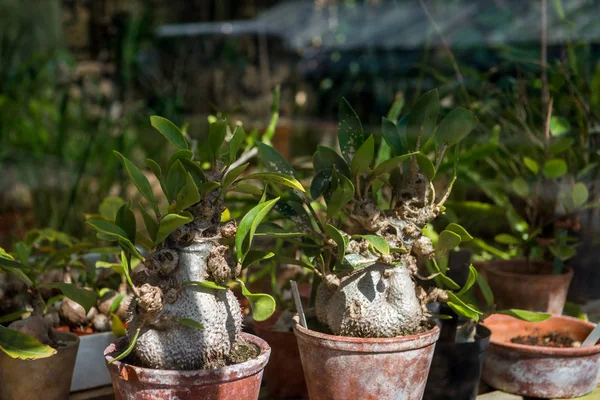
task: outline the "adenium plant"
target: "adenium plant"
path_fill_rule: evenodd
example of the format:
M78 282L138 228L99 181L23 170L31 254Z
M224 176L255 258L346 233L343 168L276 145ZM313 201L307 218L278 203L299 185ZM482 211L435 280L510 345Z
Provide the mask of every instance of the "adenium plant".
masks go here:
M50 298L46 303L40 292L45 289L59 289L64 297L61 307L61 315L65 318L82 314L84 319L89 311L96 305L97 295L95 291L84 288L71 280L70 269L81 265L80 259L84 251L93 246L88 242L80 242L66 234L49 229L41 229L28 232L24 239L15 243L13 252L9 253L0 247L0 271L16 278L24 283L30 296L32 311L20 310L0 317L1 323L13 321L8 327L0 326L0 349L12 358L27 359L35 359L49 357L56 353L56 349L60 344L60 340L56 337L49 321L44 318L48 306L52 304L56 298ZM43 274L55 269L63 269L63 282L46 282ZM30 314L27 318L21 319L25 314Z
M235 295L229 288L230 283L240 284L242 294L249 299L255 320L264 320L273 313L275 306L274 298L265 294L251 294L239 278L242 270L252 264L273 256L271 252L253 250L251 246L257 227L279 199L267 199L265 191L249 182L257 181L302 188L295 178L279 173L260 173L243 175L249 164L244 163L252 149L239 155L246 142L246 135L241 125L231 129L224 120L216 120L210 124L207 142L191 151L186 135L174 123L155 115L151 120L152 125L177 149L163 167L148 158L147 165L159 183L167 203L166 207L161 207L145 174L131 161L116 152L130 178L144 199L139 208L146 229L144 233L136 231L136 218L128 202L119 209L114 223L104 220L88 220L100 239L117 242L124 251L123 271L134 295L127 331L130 346L114 359L119 360L134 352L136 361L145 367L180 370L218 367L236 362L246 346L241 338L242 313ZM226 194L233 191L260 196L259 203L244 215L239 224L228 218L229 212L226 206ZM142 262L132 271L131 262L135 257ZM139 247L146 249L146 257L139 251Z

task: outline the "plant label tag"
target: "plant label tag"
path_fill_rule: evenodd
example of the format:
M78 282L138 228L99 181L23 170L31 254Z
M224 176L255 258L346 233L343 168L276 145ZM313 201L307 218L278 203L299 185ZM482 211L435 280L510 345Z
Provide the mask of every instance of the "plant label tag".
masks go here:
M590 347L596 344L596 343L600 338L600 324L597 324L596 326L588 336L582 344L581 347Z
M296 281L292 280L290 282L293 296L296 308L296 310L299 316L299 321L301 326L305 328L307 328L307 324L304 313L302 304L301 299Z

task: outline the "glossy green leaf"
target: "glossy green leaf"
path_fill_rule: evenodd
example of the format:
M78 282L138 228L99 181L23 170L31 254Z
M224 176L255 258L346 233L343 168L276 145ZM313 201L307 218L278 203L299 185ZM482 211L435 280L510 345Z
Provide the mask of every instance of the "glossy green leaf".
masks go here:
M135 243L137 225L135 216L128 203L126 203L120 208L118 212L115 220L115 224L121 228L127 235L127 238L132 242L130 243Z
M216 160L219 156L219 150L224 141L227 134L228 127L225 121L220 120L210 124L209 129L208 144L208 148L214 160Z
M111 312L111 317L112 325L111 323L112 332L117 338L126 336L126 330L124 325L120 318L115 314Z
M311 183L310 192L313 199L318 199L324 192L330 188L332 177L332 169L322 170L316 173Z
M294 225L296 229L312 228L312 220L300 202L290 200L286 201L281 200L275 204L274 209L281 214L286 218L294 222Z
M383 162L376 167L373 173L374 177L382 174L388 173L410 157L420 154L419 152L414 152L394 157Z
M151 205L156 211L158 211L156 199L153 193L152 189L148 180L143 173L139 170L135 164L125 157L120 153L116 151L113 151L116 156L120 159L127 173L134 184L138 190L142 195Z
M332 218L338 213L353 199L354 193L354 186L350 180L345 176L341 174L338 174L339 181L337 186L333 192L327 204L327 218Z
M524 163L527 168L535 175L537 175L539 171L539 166L537 162L532 159L528 157L524 157L523 160Z
M457 294L459 296L465 294L474 284L477 280L478 275L479 275L477 271L472 264L469 267L469 273L466 280L465 284Z
M244 262L242 266L243 269L247 268L255 264L270 259L276 255L272 252L260 250L251 250L245 255Z
M451 292L446 292L448 296L448 300L447 304L458 314L465 317L469 318L477 322L479 321L479 316L483 314L478 310L472 306L466 303L456 295Z
M250 304L252 311L254 321L264 321L271 317L275 311L276 307L276 303L273 297L267 294L254 294L249 291L241 280L237 280L241 287L242 293L248 300Z
M547 161L544 166L542 171L545 177L553 179L563 177L567 173L568 169L566 162L562 159L552 159Z
M393 122L388 119L384 117L382 120L382 135L385 141L390 147L394 156L401 156L406 154L409 152L409 148L406 136L406 129L399 129Z
M123 293L116 295L115 297L111 304L109 309L109 313L115 313L119 308L122 301L125 297L125 294L121 294Z
M385 255L389 255L390 254L390 250L389 245L386 240L382 237L381 237L374 235L355 235L362 238L366 240L370 243L372 247L380 253Z
M139 252L134 246L128 238L127 235L121 228L114 224L106 221L96 220L98 221L88 221L87 223L95 229L103 238L103 240L107 240L118 241L120 245L127 249L128 252L136 257L136 258L143 259L142 255Z
M508 234L499 234L495 236L494 240L498 243L509 245L519 245L521 242L518 238L512 235Z
M461 240L461 244L463 242L467 242L473 240L473 237L467 232L465 228L458 224L454 223L450 223L450 224L446 226L445 230L450 231L460 236Z
M4 351L9 357L16 358L23 360L31 360L49 357L56 354L57 350L47 345L44 345L32 336L27 334L12 330L0 325L0 350Z
M159 182L159 183L164 194L167 191L165 178L162 174L162 171L160 166L153 160L149 158L145 160L148 167L153 173Z
M530 322L541 322L546 320L550 318L553 314L548 314L535 312L531 311L516 309L506 309L508 310L503 310L496 312L499 314L508 315L518 319Z
M352 159L351 166L351 172L353 176L360 173L365 172L370 172L371 170L370 166L375 156L374 139L372 135L370 135L357 150Z
M350 164L357 150L364 143L364 135L362 125L358 116L344 97L340 102L339 109L338 139L342 155L346 162Z
M146 228L151 240L154 242L155 239L158 231L158 222L154 217L150 215L146 209L146 208L141 205L140 206L140 212L142 215Z
M239 179L240 181L254 179L263 181L268 182L280 184L300 191L305 193L305 190L298 180L292 176L278 173L256 173L245 176Z
M156 239L155 238L154 244L157 245L161 243L176 229L194 220L191 213L187 212L183 212L179 214L173 214L173 213L165 215L160 221Z
M122 198L114 196L104 197L99 207L99 212L102 217L103 218L108 221L113 222L115 221L117 214L122 205L126 203Z
M169 159L167 166L167 171L169 171L174 163L178 160L186 159L191 161L193 157L193 155L192 151L185 149L181 150L179 150L172 154L170 158Z
M229 164L233 163L237 159L237 154L241 148L247 136L242 126L241 125L237 125L234 130L233 135L229 142Z
M251 209L242 219L238 227L236 234L235 242L238 259L243 262L251 247L254 234L258 226L277 202L281 199L278 196L277 198L261 203Z
M22 319L23 316L31 313L31 311L25 310L20 310L7 314L6 314L0 317L0 324L4 324L18 320Z
M59 282L54 282L52 283L44 283L39 285L39 287L43 287L54 288L60 289L65 296L79 304L84 308L86 313L93 307L96 305L97 297L97 293L94 291L77 287L75 284Z
M123 359L129 355L133 350L134 349L141 330L141 328L138 328L135 333L126 350L110 361L109 364L113 363L113 362L122 360Z
M260 196L262 193L262 189L257 186L251 184L245 183L239 183L234 185L233 185L230 190L231 191L248 194Z
M151 116L150 118L152 126L156 129L170 142L175 146L180 149L188 149L188 145L183 134L178 127L168 120L162 117L158 116Z
M330 224L325 225L325 231L326 235L330 238L336 243L337 247L337 256L339 261L342 261L344 259L347 245L346 239L345 238L341 231L340 232L337 228Z
M167 190L166 194L170 204L171 203L176 200L178 194L186 184L188 173L180 160L177 160L168 171L167 176L167 181L166 186Z
M330 148L323 146L318 146L318 149L315 153L313 157L313 167L316 172L320 172L324 170L328 170L331 171L334 165L339 173L340 172L349 178L351 177L351 172L349 167L345 160L334 150Z
M197 286L208 289L219 290L227 290L230 288L227 286L218 284L218 283L211 281L188 281L183 283L185 284L183 285L188 285Z
M565 118L557 116L552 116L550 120L550 131L553 136L560 136L564 135L570 131L570 125L569 121Z
M462 140L474 129L478 122L478 120L472 112L465 109L460 108L450 111L440 123L436 132L436 143L440 144L445 143L449 146L455 145Z
M178 323L198 330L204 330L205 328L203 324L192 319L188 318L181 318L177 320Z
M461 236L454 232L447 230L443 230L439 235L437 249L443 251L451 250L458 246L461 242Z
M435 168L431 160L425 155L421 153L416 154L417 160L419 167L420 172L430 181L432 181L436 173Z
M181 162L187 171L187 172L191 174L197 187L200 186L204 181L205 183L207 179L202 169L198 163L194 161L190 160L183 158L185 159L180 159Z
M432 135L435 129L440 106L439 101L439 95L437 89L434 89L421 95L415 104L405 118L406 128L406 136L409 150L417 150L417 141L420 136L420 146L422 147Z
M588 201L589 197L589 191L584 183L578 182L573 187L572 193L573 203L576 208L580 207Z
M295 171L291 164L274 148L263 143L258 143L259 157L269 172L283 174L296 178L297 176Z
M223 180L222 186L223 190L227 190L231 185L245 170L248 167L249 163L245 163L228 171Z
M5 258L0 257L0 270L4 271L9 274L21 280L26 283L29 287L33 287L33 283L30 278L26 275L21 266L21 264ZM15 264L18 267L14 267Z
M521 197L525 198L530 194L529 185L522 177L516 177L512 182L512 188L515 193L516 194Z
M550 245L549 248L550 252L556 257L563 261L565 261L575 256L577 252L575 247L574 246L564 245Z
M488 307L488 308L492 308L494 305L494 296L492 291L489 285L485 279L481 274L478 274L476 278L477 280L478 285L483 295L485 300Z
M560 154L561 153L569 149L573 146L574 140L574 138L564 137L556 139L550 144L549 149L550 153L554 155Z
M198 203L201 199L199 191L193 178L191 174L187 173L186 183L177 195L175 211L180 212Z
M210 192L220 187L220 182L208 181L203 183L198 187L198 191L203 194L209 193Z

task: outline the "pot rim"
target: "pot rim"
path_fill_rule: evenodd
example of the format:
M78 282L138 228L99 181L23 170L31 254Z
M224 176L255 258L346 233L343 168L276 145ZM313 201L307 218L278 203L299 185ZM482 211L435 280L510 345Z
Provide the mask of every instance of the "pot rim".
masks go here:
M427 347L436 343L440 334L440 329L437 324L431 329L425 332L419 334L389 338L372 338L350 337L326 334L302 327L299 323L299 318L297 313L293 318L294 333L298 339L316 346L335 350L352 352L367 353L378 353L397 352L411 350L415 350Z
M504 270L511 264L528 262L524 259L512 259L510 260L495 260L479 262L474 262L473 265L478 265L484 268L486 273L496 275L504 278L523 279L539 281L564 281L566 279L571 280L573 276L574 272L573 268L568 265L564 265L565 271L560 274L545 274L523 273ZM551 263L543 261L534 261L532 262L551 268Z
M63 341L67 341L67 345L65 346L56 348L57 351L63 350L71 347L78 346L79 346L80 342L80 337L72 332L68 332L55 330L53 332L55 336L59 339Z
M583 348L561 348L537 346L513 343L512 342L495 340L493 333L493 326L486 325L492 332L490 339L490 345L510 352L515 352L525 354L539 355L559 357L579 357L592 355L600 353L600 344ZM565 325L583 325L589 327L590 331L595 328L595 324L572 317L557 315L553 315L551 319L561 319ZM497 325L502 323L502 321L513 320L521 320L508 316L496 314L490 316L483 323L485 326L487 321ZM524 324L529 322L521 321Z
M104 356L107 367L113 379L118 378L135 382L140 382L150 386L205 386L243 379L261 372L265 367L269 359L271 349L267 342L254 335L243 332L239 336L260 348L260 353L257 357L244 362L220 368L193 370L164 370L141 367L119 361L110 362L115 359L112 355L117 349L117 344L126 343L121 337L117 342L111 343L104 351Z

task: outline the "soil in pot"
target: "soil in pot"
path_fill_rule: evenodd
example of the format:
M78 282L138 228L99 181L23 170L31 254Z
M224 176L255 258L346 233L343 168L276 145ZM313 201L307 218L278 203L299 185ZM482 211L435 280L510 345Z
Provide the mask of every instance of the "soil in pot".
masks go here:
M7 400L39 399L42 393L45 400L63 400L68 398L78 349L80 341L78 336L67 332L54 332L55 336L58 341L57 353L49 357L35 360L21 360L12 358L0 351L0 399Z
M107 367L111 375L116 400L139 400L151 398L167 398L215 400L254 400L258 399L264 368L268 362L271 350L268 344L263 339L242 332L241 337L248 346L241 346L234 358L241 361L256 354L253 350L258 349L259 355L248 360L220 368L196 370L162 370L139 367L135 365L135 359L130 355L123 361L113 361L114 357L125 349L127 345L127 339L123 338L106 348L104 353Z
M581 342L575 340L569 337L556 333L551 333L544 335L522 335L515 337L511 339L511 343L522 344L532 346L548 347L563 348L581 347Z
M540 312L556 314L562 314L569 286L573 276L573 269L566 265L563 274L552 274L552 264L543 262L522 260L500 260L474 264L485 276L489 285L493 292L496 303L497 309L506 309L517 308Z

